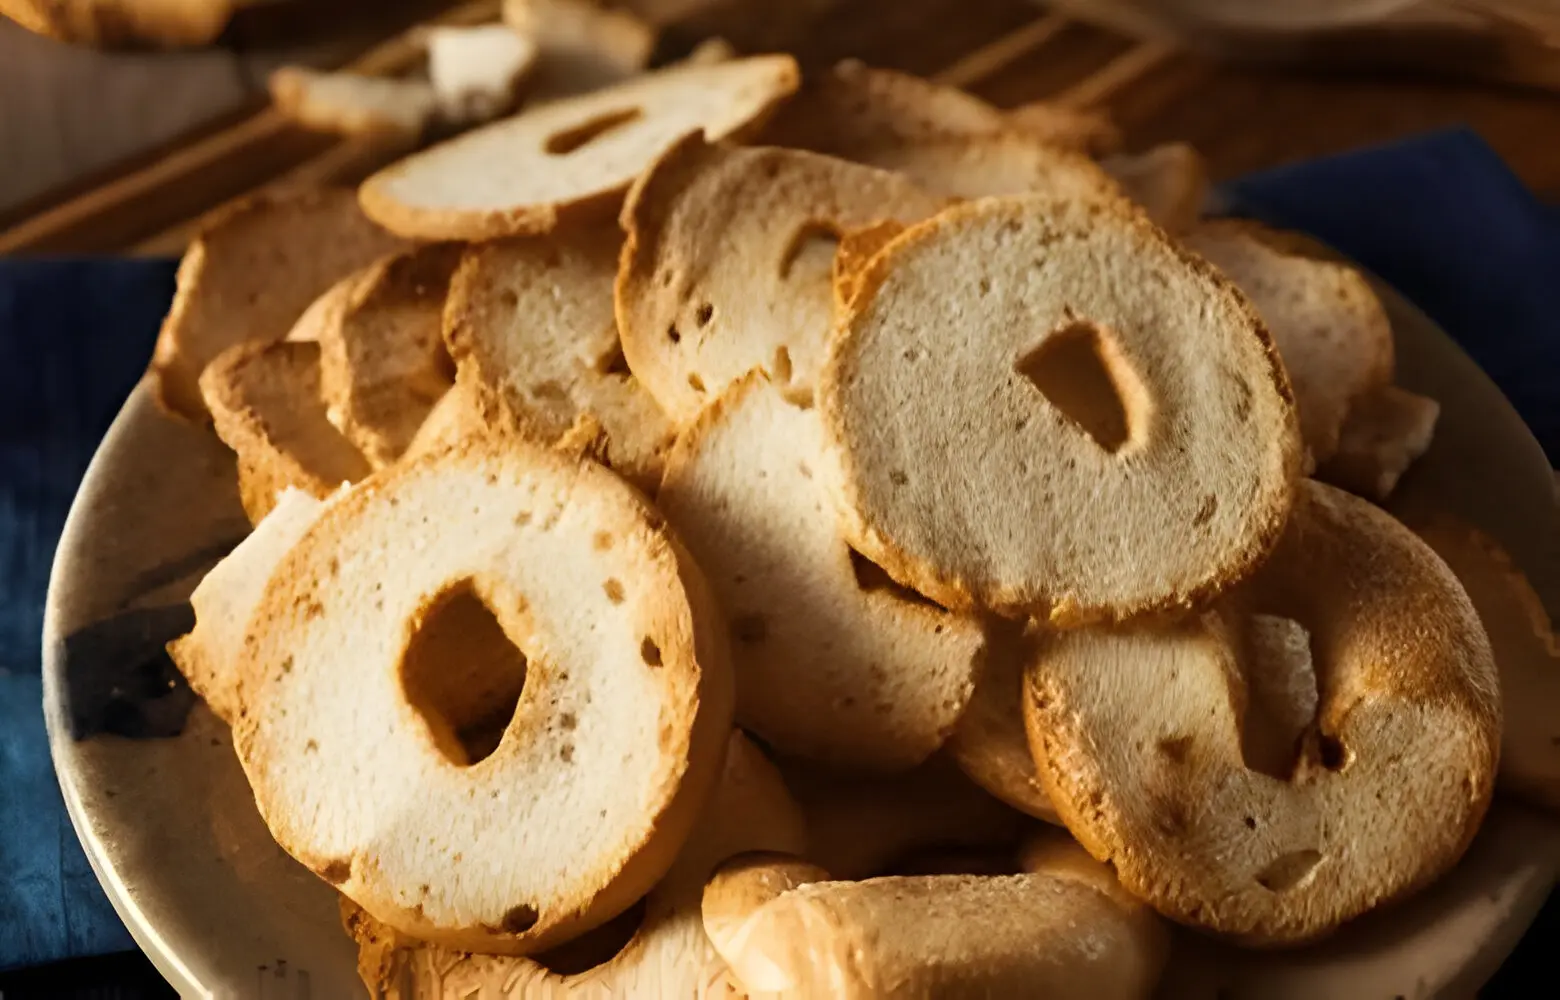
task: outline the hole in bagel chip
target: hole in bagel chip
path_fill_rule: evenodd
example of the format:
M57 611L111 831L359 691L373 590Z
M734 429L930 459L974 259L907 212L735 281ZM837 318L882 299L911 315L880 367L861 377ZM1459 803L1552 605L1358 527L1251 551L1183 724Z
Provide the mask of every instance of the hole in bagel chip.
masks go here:
M1247 698L1242 725L1242 752L1247 768L1285 781L1293 776L1306 735L1314 724L1319 701L1310 632L1296 620L1280 615L1252 614L1244 623L1241 658Z
M463 768L479 763L495 752L515 712L526 682L527 658L511 639L470 578L452 584L429 601L415 619L400 665L400 680L409 704L424 720L436 746L451 763Z
M602 966L616 958L630 943L643 925L646 914L646 900L642 899L621 914L604 924L574 939L548 951L532 956L532 960L556 975L565 976L577 975Z
M544 148L548 154L562 156L575 152L611 132L643 117L643 111L639 106L604 112L579 124L553 134L546 140Z
M835 257L840 245L840 234L828 224L822 221L812 220L800 226L786 246L779 263L779 274L782 279L799 278L806 281L827 281L834 270Z
M1099 326L1086 320L1072 320L1045 337L1040 343L1020 356L1014 366L1063 416L1084 432L1103 450L1114 455L1128 442L1140 421L1148 397L1120 354L1111 335Z

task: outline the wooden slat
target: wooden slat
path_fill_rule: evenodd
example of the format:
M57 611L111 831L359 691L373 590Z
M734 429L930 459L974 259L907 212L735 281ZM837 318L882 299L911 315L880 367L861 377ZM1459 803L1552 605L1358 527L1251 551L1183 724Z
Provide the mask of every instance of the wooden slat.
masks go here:
M1095 72L1050 98L1062 105L1081 108L1105 105L1119 92L1125 89L1169 58L1178 48L1172 43L1160 41L1150 41L1140 43Z
M1051 13L978 49L935 74L934 80L948 86L967 89L1035 51L1053 39L1071 22L1065 15Z
M78 251L105 251L129 245L202 213L225 200L253 188L338 143L334 137L303 133L272 108L266 107L239 124L206 137L144 167L35 216L0 235L0 253ZM421 55L415 29L383 42L347 65L349 71L370 74L394 73L408 68ZM472 24L497 18L501 0L474 0L442 15L437 23Z

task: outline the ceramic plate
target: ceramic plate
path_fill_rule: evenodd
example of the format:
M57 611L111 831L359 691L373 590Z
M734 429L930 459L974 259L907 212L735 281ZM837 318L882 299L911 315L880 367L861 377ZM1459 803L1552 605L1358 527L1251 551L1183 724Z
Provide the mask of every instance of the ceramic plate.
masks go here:
M189 625L188 595L203 573L249 530L237 500L233 458L207 429L190 427L159 414L144 383L130 397L91 464L66 525L54 567L45 620L45 705L55 765L71 820L115 908L158 968L184 995L301 1000L361 997L353 947L339 925L334 891L279 850L261 822L223 725L198 703L175 738L135 739L100 734L76 739L71 728L127 728L115 715L125 685L162 685L150 654ZM1282 953L1240 951L1181 933L1162 994L1212 1000L1470 996L1516 944L1556 880L1560 823L1500 800L1460 868L1414 900L1350 924L1324 944ZM1560 608L1560 528L1552 473L1538 444L1488 378L1418 311L1383 289L1396 331L1401 384L1441 400L1442 416L1432 452L1406 477L1395 507L1439 507L1484 528L1512 551L1552 611ZM145 725L165 724L181 710L176 689L164 698L142 698Z

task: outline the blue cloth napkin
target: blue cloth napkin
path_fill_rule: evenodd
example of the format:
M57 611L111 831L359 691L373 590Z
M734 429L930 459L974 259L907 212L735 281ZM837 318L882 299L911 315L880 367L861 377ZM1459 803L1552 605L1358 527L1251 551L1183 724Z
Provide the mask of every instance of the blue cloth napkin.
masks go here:
M92 450L144 366L173 285L171 263L109 260L66 262L0 261L0 874L0 968L130 947L130 940L97 888L63 811L48 757L39 707L41 609L49 563L69 501ZM1313 234L1370 268L1434 317L1497 380L1555 460L1560 456L1560 394L1548 389L1560 371L1560 212L1537 202L1479 137L1460 129L1248 176L1222 191L1234 211Z

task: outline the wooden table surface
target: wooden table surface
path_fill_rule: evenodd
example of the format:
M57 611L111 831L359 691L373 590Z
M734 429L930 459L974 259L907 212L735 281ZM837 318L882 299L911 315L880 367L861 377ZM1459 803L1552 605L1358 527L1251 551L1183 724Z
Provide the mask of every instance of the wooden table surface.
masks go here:
M676 55L710 32L720 32L746 50L788 49L808 67L822 67L846 56L927 75L943 74L1002 107L1055 98L1104 108L1119 122L1130 150L1176 139L1192 142L1208 159L1214 179L1453 124L1468 124L1484 136L1533 190L1560 199L1560 92L1383 73L1350 75L1235 65L1161 43L1143 43L1050 13L1028 0L791 0L775 4L729 0L629 0L646 9L675 16L663 31L662 57ZM191 218L321 154L326 141L251 119L247 136L196 128L205 146L181 137L100 176L101 185L32 200L26 212L0 216L0 252L115 252L135 247L160 253L175 249Z

